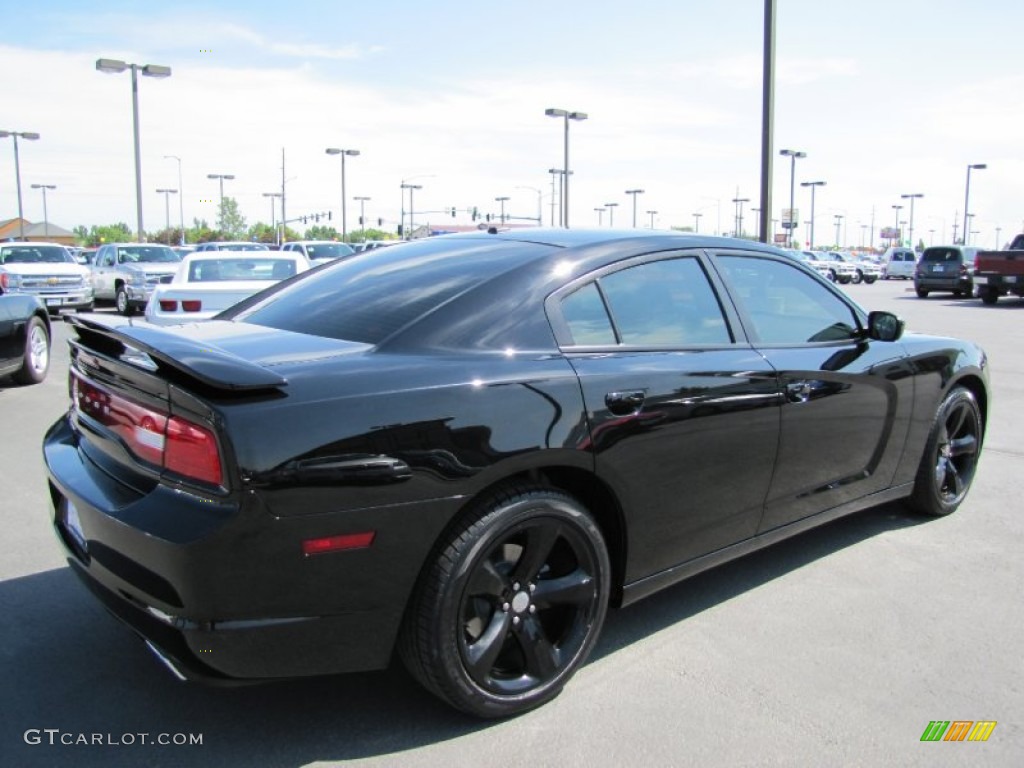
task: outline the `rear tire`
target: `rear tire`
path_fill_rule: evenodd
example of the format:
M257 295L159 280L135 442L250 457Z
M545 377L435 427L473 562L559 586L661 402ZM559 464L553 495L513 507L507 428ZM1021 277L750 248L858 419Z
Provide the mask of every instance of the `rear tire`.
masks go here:
M979 407L973 394L964 387L956 387L947 394L938 408L918 471L909 504L918 513L929 516L945 516L955 511L966 496L974 477L982 445L983 425Z
M12 375L17 383L26 385L40 383L45 379L50 363L50 336L44 323L38 316L34 316L29 319L26 328L22 367Z
M994 289L988 287L984 288L980 288L978 293L983 303L987 305L994 305L997 303L999 296L998 292Z
M927 298L929 294L928 290L920 288L916 288L916 293L919 298Z
M598 637L606 613L611 571L602 533L587 511L574 498L550 488L514 487L498 493L473 507L436 549L417 585L399 637L399 652L410 673L431 692L462 711L484 718L512 716L530 710L554 698L586 659Z

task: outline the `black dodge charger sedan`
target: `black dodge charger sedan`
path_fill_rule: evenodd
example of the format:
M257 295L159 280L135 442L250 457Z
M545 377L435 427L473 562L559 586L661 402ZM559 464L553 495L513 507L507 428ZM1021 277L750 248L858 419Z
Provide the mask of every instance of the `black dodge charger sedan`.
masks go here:
M989 402L986 355L970 342L908 334L892 313L864 311L824 279L770 247L745 241L667 233L523 229L441 237L362 253L280 283L204 323L157 329L123 319L72 318L70 409L44 436L54 525L73 569L102 603L146 640L151 650L181 677L225 683L384 668L396 653L427 688L454 706L481 717L512 715L556 697L593 648L608 607L625 605L697 572L856 510L901 498L923 515L948 515L965 499L979 460Z

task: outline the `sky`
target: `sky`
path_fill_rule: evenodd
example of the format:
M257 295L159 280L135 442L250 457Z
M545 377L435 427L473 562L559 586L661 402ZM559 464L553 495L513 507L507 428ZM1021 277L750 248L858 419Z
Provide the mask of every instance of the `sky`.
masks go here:
M135 229L136 212L130 75L96 72L98 57L171 67L169 79L138 78L144 226L153 232L166 224L165 188L179 188L179 162L184 218L215 222L219 187L207 174L234 174L224 187L249 222L270 222L272 197L282 186L282 149L288 218L332 211L332 224L340 229L341 165L327 147L359 150L345 161L348 227L355 230L362 195L368 221L393 231L405 206L400 184L420 184L413 201L417 224L472 223L468 210L498 214L503 196L508 216L551 218L552 168L563 168L563 121L545 116L546 107L585 112L589 119L570 122L570 225L631 227L634 198L638 227L695 227L710 233L734 231L738 198L743 198L743 231L755 233L760 181L763 0L691 0L462 2L205 0L155 4L85 0L5 1L0 60L0 129L41 133L40 141L18 141L25 217L42 221L43 195L31 183L57 185L46 195L50 221L63 227L124 222ZM789 206L791 160L777 156L784 147L808 153L794 164L801 239L808 243L811 194L800 182L825 181L814 193L815 246L838 244L881 246L880 229L910 219L909 193L914 199L914 241L949 242L962 224L968 164L986 163L970 177L971 242L993 248L1024 229L1024 50L1014 38L1024 24L1024 4L1016 0L778 0L772 218ZM13 146L0 138L0 220L17 216ZM180 220L177 197L170 197L170 223Z

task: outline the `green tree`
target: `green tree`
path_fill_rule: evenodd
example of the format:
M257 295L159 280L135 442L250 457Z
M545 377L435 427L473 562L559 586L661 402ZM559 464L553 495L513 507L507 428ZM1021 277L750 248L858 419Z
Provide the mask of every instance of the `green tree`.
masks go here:
M135 238L133 231L124 222L110 225L93 225L87 232L85 226L77 226L74 231L76 236L84 245L93 247L112 242L133 242Z
M257 222L250 226L247 232L246 240L269 244L277 243L277 228L261 222Z
M224 197L222 202L219 207L219 229L226 234L229 239L239 239L243 237L247 227L245 218L239 213L237 200L230 197Z
M369 229L362 229L353 231L349 233L349 242L363 242L369 240L385 240L396 239L394 233L388 232L378 229L371 228Z
M307 228L305 232L304 239L311 240L341 240L340 233L334 227L317 224Z

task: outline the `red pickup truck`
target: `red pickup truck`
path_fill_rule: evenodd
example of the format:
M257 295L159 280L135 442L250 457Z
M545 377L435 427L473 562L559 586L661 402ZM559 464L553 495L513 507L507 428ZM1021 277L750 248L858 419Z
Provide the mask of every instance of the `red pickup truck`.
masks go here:
M1019 234L1013 240L1007 251L979 251L975 258L974 282L978 295L985 304L994 305L1000 296L1014 294L1019 297L1024 297L1024 234Z

